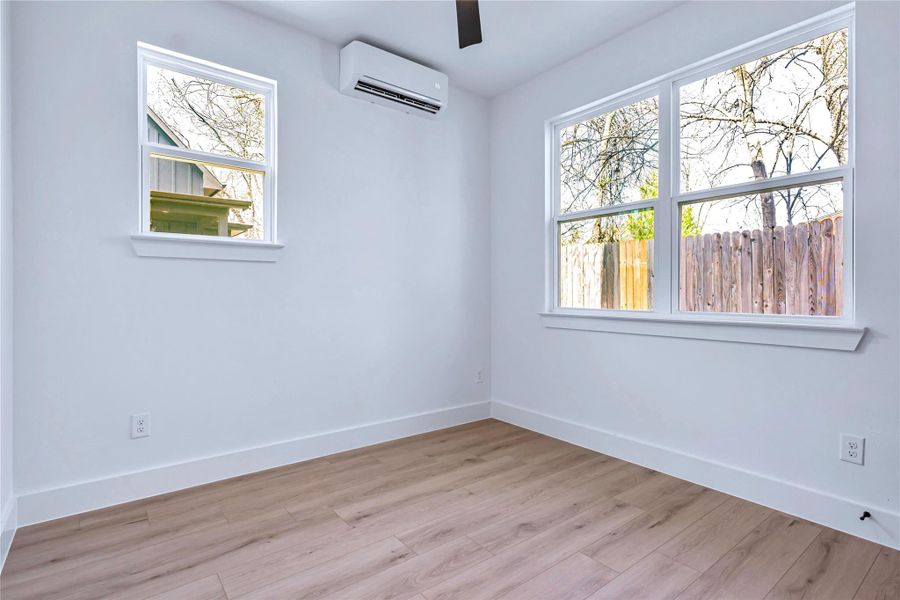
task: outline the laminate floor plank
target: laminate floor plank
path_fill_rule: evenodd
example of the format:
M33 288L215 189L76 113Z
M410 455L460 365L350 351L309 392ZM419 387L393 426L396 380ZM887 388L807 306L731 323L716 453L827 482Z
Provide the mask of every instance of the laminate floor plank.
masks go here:
M310 513L314 514L322 510L332 510L339 506L346 506L385 494L393 493L396 488L420 481L434 475L446 472L448 466L430 459L425 459L420 462L390 471L374 477L361 477L352 483L335 489L319 491L315 489L304 490L299 494L281 503L292 514L302 516Z
M588 598L588 600L617 600L629 598L645 600L672 600L693 581L698 577L700 573L659 553L651 553Z
M794 563L820 533L821 528L800 519L777 513L767 518L734 548L718 561L680 595L678 600L692 600L730 598L740 598L744 600L762 599Z
M440 519L399 533L399 539L418 552L427 550L447 541L492 526L513 515L552 499L570 489L598 478L602 478L611 471L615 471L617 476L607 479L608 493L596 496L598 499L616 493L625 478L632 484L638 481L644 473L651 473L640 467L598 455L598 461L586 461L576 460L574 466L550 471L542 468L543 476L538 476L531 470L532 478L520 479L518 474L513 480L495 477L487 478L492 481L490 486L483 485L484 480L465 486L470 490L480 490L481 503L469 510L443 515Z
M350 524L362 518L370 517L386 510L394 510L405 505L414 503L437 493L448 493L463 487L468 482L476 480L481 477L508 470L517 464L513 459L506 457L495 460L471 459L457 467L449 468L445 472L414 482L401 485L377 495L353 502L336 504L335 511Z
M461 538L389 568L341 590L328 598L332 600L404 600L455 575L492 556L478 544L467 538Z
M558 525L481 563L461 574L424 592L425 597L429 600L487 600L507 593L564 559L641 513L640 509L623 503L607 500L595 505L565 522Z
M324 564L361 549L379 543L391 536L380 531L369 531L351 528L345 531L307 540L272 553L267 553L218 571L226 592L235 597L249 593L283 577L287 574L301 572L316 566Z
M498 600L582 600L614 579L620 574L577 552L503 595Z
M854 600L895 600L900 597L900 551L882 547L874 563L870 569L854 597Z
M169 591L158 594L146 599L149 600L228 600L218 575L212 575L202 579L189 583Z
M699 571L705 571L729 551L767 517L773 514L772 510L753 503L732 497L690 526L660 548L659 552Z
M245 598L328 600L634 600L711 598L734 600L900 600L900 553L655 471L490 419L228 479L19 529L0 577L2 600L237 600Z
M851 600L877 557L880 549L878 545L845 533L827 529L821 532L789 570L766 596L766 600L793 600L825 598L832 600Z
M604 467L610 469L624 463L615 459L594 453L586 454L578 454L560 456L555 462L537 464L525 462L507 470L480 478L467 484L466 487L477 494L494 492L508 489L512 486L520 486L528 483L537 478L545 477L566 469L570 469L586 463L592 463L591 472L599 471Z
M294 545L305 539L349 528L337 515L300 524L285 511L282 516L262 521L255 520L233 524L229 523L148 547L123 553L113 558L103 558L65 571L54 577L40 577L7 587L4 580L3 596L34 598L56 597L78 599L143 597L168 590L215 573L234 564L239 564L253 557Z
M351 585L368 579L382 572L411 559L415 554L395 538L391 537L310 569L297 573L290 574L246 594L236 595L229 593L230 600L253 600L290 599L316 600L336 593Z
M500 519L481 529L467 535L493 554L497 554L512 546L536 535L576 515L598 501L614 495L616 490L615 483L622 479L616 475L623 467L609 472L604 475L567 489L547 500L533 505L521 511Z
M625 571L715 508L728 498L723 494L693 484L689 484L657 502L647 504L656 507L613 531L586 549L583 553L620 572ZM615 498L621 501L621 495Z

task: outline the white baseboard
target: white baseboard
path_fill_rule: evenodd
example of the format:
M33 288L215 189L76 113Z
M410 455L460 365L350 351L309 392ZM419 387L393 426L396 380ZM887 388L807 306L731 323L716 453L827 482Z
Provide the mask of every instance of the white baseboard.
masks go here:
M631 462L894 548L900 549L900 513L855 501L672 449L505 403L495 401L475 403L312 435L288 441L63 487L24 494L3 507L3 533L0 557L4 560L17 526L23 526L131 501L365 446L491 417ZM858 516L867 509L873 517L860 522Z
M17 529L17 497L11 496L2 508L2 517L0 517L0 526L2 526L2 530L0 530L0 572L4 565Z
M18 526L24 526L157 495L357 448L488 418L490 414L490 402L485 401L321 433L279 443L234 452L76 484L58 488L23 494L18 497Z
M662 472L881 544L900 550L900 513L867 505L822 491L801 486L765 475L681 452L676 450L501 402L493 401L492 406L492 417L503 421ZM866 509L873 517L860 522L859 517Z

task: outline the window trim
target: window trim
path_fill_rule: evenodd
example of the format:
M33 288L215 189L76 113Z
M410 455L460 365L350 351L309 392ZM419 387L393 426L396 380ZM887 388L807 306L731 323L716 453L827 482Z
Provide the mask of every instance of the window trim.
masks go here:
M695 324L734 326L754 326L757 333L771 327L816 328L821 331L852 332L862 337L864 329L855 327L854 231L853 212L855 149L855 73L854 64L855 24L854 5L850 4L679 69L545 121L546 150L545 305L542 318L546 326L569 328L624 332L629 329L640 329L634 333L645 333L652 322L668 325ZM709 75L842 28L848 29L848 118L849 128L847 164L831 168L688 192L681 191L678 86L702 79ZM681 204L813 183L840 181L844 181L844 313L839 316L755 314L682 311L678 305L679 245L680 230L676 215ZM652 200L563 214L558 213L560 188L559 131L570 125L654 95L659 96L659 198ZM625 212L641 207L655 209L654 245L664 251L654 252L654 289L653 308L648 311L570 308L559 306L559 262L558 222L574 220L573 215L585 217ZM589 321L593 319L612 319L616 326L605 328ZM630 320L641 322L637 327L622 326Z
M154 256L194 258L220 258L230 260L260 260L268 262L275 260L283 245L278 243L277 230L277 81L141 42L137 42L138 106L138 172L140 184L136 233L131 236L135 251L140 256ZM265 102L265 125L264 160L257 161L161 144L148 141L146 82L148 64L213 81L246 89L262 95ZM149 172L145 167L151 153L259 172L264 175L263 220L263 240L150 231ZM190 246L201 243L202 250L192 251ZM251 253L246 252L246 248L254 248ZM255 259L246 256L260 257Z

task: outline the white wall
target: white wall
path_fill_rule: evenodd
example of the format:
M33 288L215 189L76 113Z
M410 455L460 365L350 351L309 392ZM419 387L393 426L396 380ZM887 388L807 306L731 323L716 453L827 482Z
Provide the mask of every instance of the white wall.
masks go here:
M871 329L856 353L547 329L538 321L544 298L544 120L826 11L837 5L799 2L771 4L722 2L685 4L494 99L491 105L492 245L492 392L496 411L551 431L574 431L600 449L628 452L629 458L785 509L867 537L897 545L900 480L900 402L898 398L898 170L898 3L859 3L857 29L857 155L856 202L858 323ZM867 464L863 468L838 460L838 436L843 431L867 437ZM878 509L879 523L857 521L862 508ZM526 411L505 410L504 404L520 407Z
M476 371L489 368L489 233L488 104L481 98L452 88L449 109L437 122L416 118L341 95L337 90L338 47L220 3L17 3L14 8L15 118L16 265L16 483L23 522L53 515L26 508L38 492L348 427L489 400L489 383L476 384ZM137 155L136 44L139 40L276 79L279 86L279 239L287 245L278 264L137 258L130 244L138 202ZM129 414L144 411L152 413L152 437L129 440Z
M0 567L5 558L14 530L16 521L13 476L13 267L12 175L10 90L11 72L11 36L10 3L3 0L0 4L0 528Z

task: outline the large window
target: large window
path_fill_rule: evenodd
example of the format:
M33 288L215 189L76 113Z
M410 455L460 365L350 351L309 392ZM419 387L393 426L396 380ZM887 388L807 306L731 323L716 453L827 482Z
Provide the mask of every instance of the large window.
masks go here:
M275 82L270 80L141 44L139 48L141 185L141 232L182 236L201 236L269 242L275 242Z
M852 314L852 180L853 164L850 60L852 15L844 15L788 33L661 79L556 121L551 125L552 163L549 302L552 311L634 311L714 317L726 315L778 315L778 319L847 318Z

